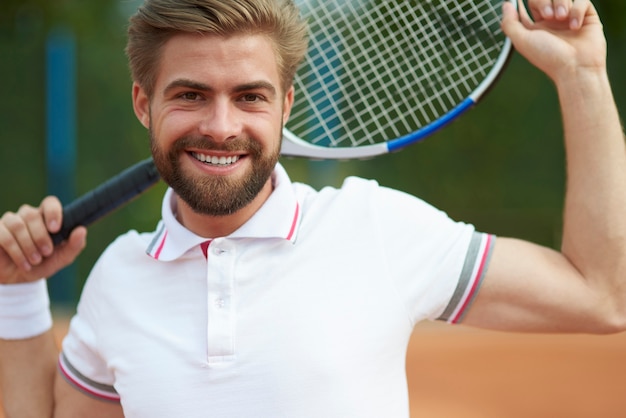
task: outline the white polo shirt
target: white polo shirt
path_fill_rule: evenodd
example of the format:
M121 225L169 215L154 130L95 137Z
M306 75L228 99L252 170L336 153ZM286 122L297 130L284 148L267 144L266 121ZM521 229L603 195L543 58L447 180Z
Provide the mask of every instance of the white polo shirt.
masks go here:
M153 233L129 232L116 240L102 255L87 280L60 357L59 368L68 381L82 391L102 399L121 402L126 418L284 417L288 418L409 417L405 369L406 350L414 325L423 319L459 321L478 288L490 254L492 236L475 232L472 226L455 222L421 200L362 179L348 178L340 189L325 188L318 192L303 184L292 184L280 164L273 175L274 191L260 210L242 227L229 236L207 240L187 230L175 220L172 190L165 193L162 220Z

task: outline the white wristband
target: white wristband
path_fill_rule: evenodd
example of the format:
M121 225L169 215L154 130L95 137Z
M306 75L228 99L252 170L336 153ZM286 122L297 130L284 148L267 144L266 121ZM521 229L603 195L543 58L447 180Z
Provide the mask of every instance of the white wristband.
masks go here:
M30 338L41 334L48 330L52 327L52 318L46 280L41 279L34 282L4 285L0 285L0 339L5 339L10 340Z

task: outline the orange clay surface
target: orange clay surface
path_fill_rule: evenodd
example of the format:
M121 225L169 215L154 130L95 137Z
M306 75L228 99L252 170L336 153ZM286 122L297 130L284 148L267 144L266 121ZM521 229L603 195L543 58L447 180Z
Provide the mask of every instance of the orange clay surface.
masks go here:
M418 326L413 336L407 355L407 368L411 405L411 418L626 418L626 333L608 336L591 336L569 335L563 336L516 334L482 331L462 327L428 323ZM59 340L66 333L67 321L57 319L55 327Z

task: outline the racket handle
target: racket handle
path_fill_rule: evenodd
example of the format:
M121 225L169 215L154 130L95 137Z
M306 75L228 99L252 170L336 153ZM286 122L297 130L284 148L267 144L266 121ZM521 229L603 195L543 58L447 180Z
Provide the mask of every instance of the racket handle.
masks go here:
M63 222L61 230L57 233L51 235L53 241L56 245L68 238L72 230L78 226L88 226L102 217L125 204L155 184L161 178L151 157L134 165L78 198L63 208Z

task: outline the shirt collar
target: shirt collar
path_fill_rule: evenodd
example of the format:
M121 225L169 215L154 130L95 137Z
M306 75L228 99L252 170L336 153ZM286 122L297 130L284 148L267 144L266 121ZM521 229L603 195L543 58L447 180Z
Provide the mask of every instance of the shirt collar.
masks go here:
M261 208L245 223L237 230L230 234L227 238L275 238L295 242L301 217L301 210L290 180L282 165L277 164L272 175L273 191ZM162 212L162 219L158 225L151 242L146 251L149 255L158 260L167 261L175 260L193 248L198 247L208 239L195 234L179 223L174 214L175 204L175 195L172 189L168 188L163 199Z

